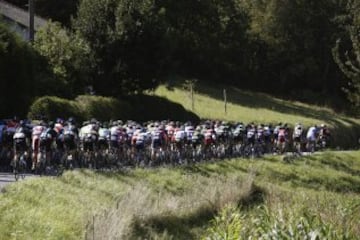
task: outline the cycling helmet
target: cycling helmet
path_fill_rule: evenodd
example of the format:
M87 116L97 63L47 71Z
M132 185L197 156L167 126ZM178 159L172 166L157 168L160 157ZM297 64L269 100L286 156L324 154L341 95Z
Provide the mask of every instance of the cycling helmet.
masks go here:
M55 123L52 121L50 122L49 123L49 128L54 128L55 127Z
M64 122L64 120L60 118L57 118L56 120L56 124L57 123L63 124Z
M75 119L73 117L69 117L68 122L68 123L75 124Z
M109 126L108 122L103 122L102 125L103 128L108 128Z

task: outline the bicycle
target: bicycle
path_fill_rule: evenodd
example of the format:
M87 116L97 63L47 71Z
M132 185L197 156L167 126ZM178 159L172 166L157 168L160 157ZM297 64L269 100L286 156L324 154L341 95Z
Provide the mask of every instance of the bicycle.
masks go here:
M15 154L15 156L13 162L13 171L15 180L17 181L21 178L22 179L26 178L25 177L27 165L26 160L26 153L27 152L23 151L18 155Z

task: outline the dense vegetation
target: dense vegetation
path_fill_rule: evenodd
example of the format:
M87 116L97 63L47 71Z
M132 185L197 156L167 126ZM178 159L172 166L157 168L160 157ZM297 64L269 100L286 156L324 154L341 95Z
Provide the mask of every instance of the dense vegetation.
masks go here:
M144 1L116 0L48 1L36 0L36 7L39 13L62 24L52 23L43 30L38 32L34 46L35 54L44 57L47 61L36 61L35 66L27 65L28 70L19 68L18 73L29 77L19 77L22 81L41 82L39 87L46 89L46 94L69 98L74 98L79 94L83 94L89 85L97 95L117 97L153 89L160 83L177 76L199 80L204 83L213 82L227 83L237 87L258 90L299 100L332 105L339 109L345 109L356 113L358 109L359 90L358 83L358 54L359 42L355 34L359 25L359 0L302 0L298 1L262 0L249 0L173 1L169 0L159 1L148 0ZM30 92L25 91L19 95L26 95L27 100L44 93L40 91ZM19 109L28 107L27 102L18 101ZM16 0L17 5L25 6L25 0ZM353 109L346 102L345 95L351 100ZM22 61L34 62L31 58L26 58ZM9 41L3 38L2 43Z
M32 179L8 186L0 196L0 235L6 239L147 239L249 239L249 237L267 239L306 239L345 239L356 239L360 233L359 223L360 211L360 152L328 152L291 160L288 164L279 157L269 156L263 159L250 160L240 159L170 169L166 168L148 170L140 169L116 173L102 172L95 172L87 170L70 171L58 178L45 177Z

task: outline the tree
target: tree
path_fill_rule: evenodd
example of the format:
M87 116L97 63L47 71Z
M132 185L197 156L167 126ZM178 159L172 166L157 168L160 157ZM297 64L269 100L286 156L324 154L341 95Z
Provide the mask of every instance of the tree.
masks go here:
M162 26L159 15L153 1L149 0L144 1L142 0L133 1L127 0L87 0L80 3L78 15L73 24L74 28L89 45L94 55L96 65L92 72L93 80L93 84L97 93L104 95L116 96L120 94L125 94L144 91L143 90L154 88L158 83L163 70L162 65L164 61L164 53L161 48L163 39L162 35L165 31Z
M36 87L37 85L35 75L35 66L37 62L35 54L27 43L23 41L5 26L0 23L0 75L2 90L0 96L0 118L4 118L14 116L25 116L28 108L37 93Z
M355 1L349 1L347 7L348 11L344 19L346 32L350 38L351 44L350 46L343 44L341 45L342 40L339 38L333 50L333 55L335 60L339 67L342 71L347 77L347 86L343 88L349 99L353 104L357 111L359 111L360 103L360 1L353 0ZM345 36L343 36L343 43L347 40Z
M252 61L258 62L257 72L262 74L256 76L261 79L261 84L266 88L275 90L279 93L286 93L293 90L307 89L318 92L323 92L338 93L339 83L339 72L332 66L336 66L331 55L331 50L337 33L339 29L333 19L341 9L341 5L335 0L271 0L267 1L263 0L244 0L242 4L248 10L251 21L249 31L252 41L257 48L253 49L256 53L255 57Z
M49 22L48 24L37 33L34 43L34 47L40 56L44 57L49 65L53 78L42 82L43 91L47 94L53 94L64 97L73 97L84 92L85 87L90 84L89 79L89 73L92 66L91 55L89 46L75 33L70 33L66 30L58 23Z

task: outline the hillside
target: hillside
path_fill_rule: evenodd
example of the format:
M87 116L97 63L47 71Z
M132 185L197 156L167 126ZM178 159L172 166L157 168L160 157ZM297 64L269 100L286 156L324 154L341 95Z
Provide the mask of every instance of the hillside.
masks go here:
M280 157L269 156L263 159L254 160L238 159L171 169L164 168L148 170L138 169L116 173L102 172L97 173L86 170L66 172L62 177L33 179L8 186L0 198L0 235L5 239L112 239L116 237L120 239L223 239L226 234L235 239L252 237L257 238L266 234L278 234L276 239L287 237L301 239L305 236L317 236L321 239L338 239L342 238L355 239L360 233L358 222L360 221L360 152L327 152L297 159L291 163L284 163Z
M268 123L277 124L278 122L287 123L291 125L300 122L305 126L308 127L314 124L320 125L321 123L325 123L333 129L333 134L334 138L333 147L344 147L346 148L355 146L360 135L360 120L355 118L349 117L326 107L311 105L299 102L289 101L280 99L267 94L245 91L235 87L222 85L196 84L194 94L194 109L192 109L192 104L190 90L186 90L183 82L178 82L172 86L160 85L152 94L169 100L170 101L181 104L186 110L192 111L201 118L206 119L215 119L248 123L253 121L256 123ZM223 95L223 89L226 89L227 99L227 111L225 114Z

